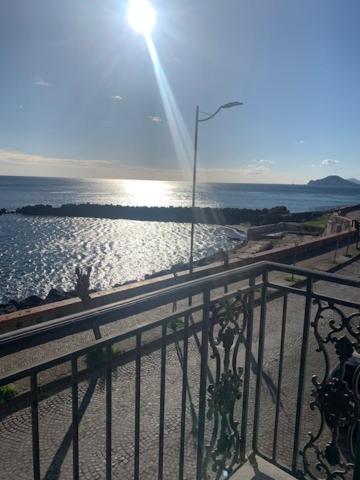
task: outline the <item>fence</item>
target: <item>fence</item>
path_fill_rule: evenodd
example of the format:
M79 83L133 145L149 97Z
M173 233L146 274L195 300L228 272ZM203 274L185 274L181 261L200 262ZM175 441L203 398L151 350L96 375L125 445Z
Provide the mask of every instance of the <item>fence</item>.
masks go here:
M10 384L21 385L21 393L2 408L0 431L4 478L30 478L27 468L31 467L34 479L78 478L167 478L229 478L253 451L296 477L321 478L336 469L340 471L337 478L351 478L355 454L355 441L359 408L359 373L355 351L359 348L360 304L355 301L360 283L353 279L267 262L194 280L134 299L66 317L59 327L56 320L0 337L2 361L46 345L63 335L61 328L69 334L81 331L95 319L100 326L115 322L121 329L122 321L138 314L133 325L121 331L57 356L24 366L0 378L0 387ZM285 275L295 275L296 285L288 286ZM321 380L313 379L307 374L319 371ZM307 428L315 432L308 438ZM62 374L51 375L55 369ZM145 315L154 317L146 322Z

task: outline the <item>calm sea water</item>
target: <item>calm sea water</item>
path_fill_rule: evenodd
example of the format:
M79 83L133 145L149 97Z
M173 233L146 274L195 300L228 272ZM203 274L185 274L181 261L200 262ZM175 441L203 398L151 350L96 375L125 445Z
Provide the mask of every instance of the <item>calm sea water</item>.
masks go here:
M179 182L149 181L133 180L104 180L26 177L0 177L0 207L13 208L25 205L44 203L55 205L60 205L64 203L89 203L147 206L190 206L192 189L190 184ZM201 184L197 186L196 202L198 206L210 206L252 208L260 208L284 205L294 212L328 208L360 202L360 188L321 188L302 185L242 184L219 184Z
M93 265L92 288L107 289L115 284L138 278L150 273L168 268L175 264L189 261L190 227L185 224L99 219L23 217L16 215L2 215L0 219L0 303L12 298L20 299L32 294L46 295L51 287L73 288L75 265ZM0 177L0 208L12 209L24 205L43 203L54 205L85 202L130 205L186 206L191 204L191 186L186 183L113 180L81 180L50 178ZM285 204L291 211L299 211L329 208L347 204L360 203L360 189L320 189L305 186L281 185L210 184L198 186L197 205L206 206L228 206L244 208L262 208ZM195 258L200 258L213 253L221 248L231 248L237 244L228 237L226 228L214 226L196 226Z

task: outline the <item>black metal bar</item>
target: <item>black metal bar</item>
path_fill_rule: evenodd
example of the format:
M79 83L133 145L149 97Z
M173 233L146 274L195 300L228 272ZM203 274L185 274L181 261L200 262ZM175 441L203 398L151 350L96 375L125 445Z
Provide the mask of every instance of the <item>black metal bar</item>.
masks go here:
M337 304L342 306L356 309L360 309L360 303L358 303L338 298L339 297L332 297L316 293L314 291L312 296L315 301L317 299L325 302L329 302L333 304ZM306 290L302 290L300 289L279 284L275 284L269 281L268 286L269 289L274 289L279 290L284 293L292 294L301 296L306 297ZM304 279L304 283L306 286L306 279Z
M140 411L141 389L141 333L136 334L136 364L135 368L136 372L135 387L135 432L134 455L134 480L140 480L140 472L139 468L140 464L139 459L140 461Z
M197 461L196 480L202 480L202 472L204 452L205 427L206 407L206 390L207 382L208 360L208 347L209 325L209 316L210 292L207 288L203 294L203 305L204 303L203 312L201 338L201 355L200 376L199 399L198 430L197 453Z
M272 271L278 271L288 273L295 273L301 276L311 277L315 282L320 280L354 287L360 287L360 281L353 278L343 276L331 273L317 271L306 268L283 264L271 262L266 262L265 268Z
M79 421L78 398L78 361L76 357L71 360L72 382L72 430L73 452L73 480L79 480Z
M166 376L166 343L167 325L165 321L162 326L162 335L161 358L160 385L160 400L159 423L159 444L158 467L158 480L163 480L163 469L164 447L164 433L165 411L165 398Z
M299 449L300 429L301 425L302 409L303 396L306 367L307 354L309 333L311 320L311 307L312 295L313 279L309 277L307 280L307 286L306 291L307 291L304 315L304 320L302 341L299 372L299 376L297 398L297 402L295 422L294 440L292 460L292 472L297 474L297 464Z
M186 421L186 404L187 390L188 380L187 376L188 366L188 336L189 316L187 315L184 317L183 342L182 372L182 388L181 411L181 426L180 441L179 464L179 480L183 480L184 476L184 467L185 445Z
M131 327L124 331L126 332L120 334L110 335L94 342L90 345L78 348L67 353L39 363L12 373L0 378L0 386L5 384L12 383L18 380L29 376L42 370L48 369L71 360L75 356L79 357L91 351L97 350L102 348L106 348L108 345L123 341L130 338L134 338L139 333L141 334L149 330L151 330L161 326L164 320L170 321L175 320L184 315L194 313L203 309L203 305L201 304L188 308L179 310L173 314L168 315L164 318L154 321L145 322L136 328Z
M313 292L312 296L313 300L319 300L327 303L340 305L345 307L352 308L358 310L360 309L360 303L350 301L337 298L338 297L330 297L325 295L321 295Z
M248 425L248 417L249 391L251 364L253 329L253 318L255 290L255 278L253 275L249 280L249 285L252 290L249 294L249 300L248 321L247 321L245 346L246 350L245 357L244 373L243 394L241 429L241 434L240 457L242 462L245 462L246 450L246 445Z
M271 282L268 283L268 288L279 290L282 292L285 292L300 296L306 296L306 294L305 290L298 288L287 286L282 284L278 284ZM304 283L306 283L306 281L304 278Z
M217 305L219 301L223 301L229 299L233 299L235 294L236 295L240 295L239 294L243 295L250 294L253 290L255 287L255 289L259 288L259 289L263 286L262 282L254 283L254 287L249 287L250 286L244 287L239 287L235 284L235 288L231 290L226 293L221 294L212 296L211 300L210 301L210 307L213 305ZM256 277L251 274L250 273L249 278L249 279L253 277L255 278ZM185 311L184 314L186 313Z
M112 480L112 347L110 344L107 348L107 357L106 380L106 480Z
M38 392L37 375L33 374L30 381L31 383L31 408L32 430L32 445L33 467L33 474L34 480L40 480L40 455L39 432L39 428L38 405Z
M266 269L263 273L263 283L261 300L260 323L259 328L258 351L257 373L256 384L255 403L254 416L253 439L253 451L257 454L257 449L258 431L259 423L260 407L263 365L264 352L265 332L266 311L267 303L267 292L268 272Z
M285 292L283 301L282 324L281 330L280 351L277 387L276 404L275 423L274 427L273 446L272 453L273 461L276 461L277 451L278 425L279 426L280 403L281 397L282 378L284 355L285 339L287 314L288 294Z
M134 328L130 328L121 334L110 335L92 343L92 344L79 348L67 353L14 372L6 375L0 379L0 387L7 384L12 383L21 379L29 376L33 373L37 373L43 370L48 369L71 360L75 356L79 357L93 350L107 347L108 345L123 341L127 339L136 337L136 333L141 333L156 328L162 324L165 319L170 322L186 315L190 315L203 309L203 304L200 303L190 308L181 309L176 312L158 320L145 322L141 325ZM237 289L225 295L218 295L211 300L210 305L217 303L220 300L233 297L234 293L240 293L244 294L249 293L249 287ZM172 343L175 339L173 337L178 335L180 339L179 331L174 334L168 336L168 343ZM255 285L256 288L261 288L262 284L260 283ZM131 355L129 355L129 361L133 361ZM191 329L194 331L198 327ZM82 377L84 376L79 373Z

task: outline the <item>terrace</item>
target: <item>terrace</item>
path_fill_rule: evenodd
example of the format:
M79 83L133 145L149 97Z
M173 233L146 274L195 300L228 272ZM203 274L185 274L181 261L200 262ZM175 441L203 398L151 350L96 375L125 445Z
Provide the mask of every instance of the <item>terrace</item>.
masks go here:
M5 334L0 337L0 348L2 359L0 386L15 385L19 394L1 408L0 430L1 478L34 479L215 479L355 478L354 468L359 402L357 351L360 347L360 316L358 264L355 260L340 276L268 262L221 272L97 308ZM87 342L66 349L67 340L86 336ZM95 322L103 337L93 341L91 330ZM293 287L284 282L285 275L295 275L298 280ZM50 345L51 355L43 354Z

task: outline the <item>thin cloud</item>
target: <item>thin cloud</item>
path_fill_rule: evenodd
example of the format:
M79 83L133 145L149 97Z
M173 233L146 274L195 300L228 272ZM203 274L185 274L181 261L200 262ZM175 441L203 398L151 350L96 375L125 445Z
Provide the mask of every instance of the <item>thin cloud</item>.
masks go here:
M158 123L162 122L162 120L160 116L156 116L150 115L149 114L148 119L153 122Z
M263 165L271 165L275 164L275 161L271 160L263 159L259 159L261 160L256 160L253 162Z
M258 175L263 175L269 173L271 170L271 166L276 163L272 160L262 159L258 159L260 160L252 160L247 166L245 170L253 174Z
M85 178L98 178L119 179L124 178L134 179L191 181L192 169L183 169L135 166L122 163L121 159L111 160L82 159L54 157L24 153L24 152L0 149L0 174L7 175L22 175L27 174L41 176L61 176ZM218 168L214 169L198 169L199 181L214 182L222 181L227 182L237 182L254 183L260 180L266 183L299 183L306 179L290 176L289 172L273 171L264 164L254 161L247 167L235 169Z
M16 108L21 110L22 108L23 110L23 104L19 104L15 106L17 107Z
M48 167L55 166L72 167L72 166L89 168L98 167L103 167L112 166L111 162L104 160L87 160L67 158L57 157L50 157L42 155L31 154L23 153L23 152L0 149L0 166L7 164L15 166L44 166Z
M305 182L306 179L297 175L296 177L288 172L280 171L273 171L269 168L258 166L256 169L252 163L243 168L235 169L199 169L198 172L199 181L212 182L219 182L220 178L222 182L257 183L260 181L262 183L283 183L288 184Z
M328 158L323 160L322 160L321 164L326 166L331 165L336 165L340 163L339 161L335 159Z
M119 95L113 95L111 98L116 101L122 101L123 99L123 97Z
M314 168L320 168L330 166L335 166L339 164L340 163L339 161L335 159L327 158L328 159L324 159L318 164L312 164L311 167Z
M305 142L305 140L301 139L299 140L297 140L296 143L300 144L304 144Z
M51 85L41 77L39 76L35 77L34 76L33 83L35 85L44 87L48 87Z

